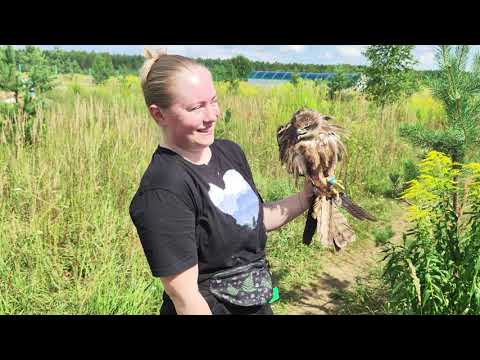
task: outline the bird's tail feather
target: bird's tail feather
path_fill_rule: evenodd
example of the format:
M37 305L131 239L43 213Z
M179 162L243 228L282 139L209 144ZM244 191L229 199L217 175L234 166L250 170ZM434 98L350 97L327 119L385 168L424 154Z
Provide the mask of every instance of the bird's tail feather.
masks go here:
M325 196L320 196L322 197L317 197L314 209L316 215L317 223L317 232L318 238L320 242L323 246L327 246L331 245L331 239L329 239L329 222L331 210L331 201L327 200Z
M308 212L304 230L303 235L303 243L306 245L310 245L317 228L317 220L313 218L313 202Z
M348 224L347 220L339 210L335 204L331 204L331 210L329 234L329 240L334 244L337 251L340 250L350 243L356 240L355 234L352 228Z

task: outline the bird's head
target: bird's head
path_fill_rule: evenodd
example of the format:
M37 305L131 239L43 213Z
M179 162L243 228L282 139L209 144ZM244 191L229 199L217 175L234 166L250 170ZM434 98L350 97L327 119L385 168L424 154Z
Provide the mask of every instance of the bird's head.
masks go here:
M313 110L309 109L301 109L295 112L290 122L291 126L295 129L295 133L298 140L305 140L315 136L316 132L323 126L321 125L327 125L327 121L333 119L329 116L323 115Z

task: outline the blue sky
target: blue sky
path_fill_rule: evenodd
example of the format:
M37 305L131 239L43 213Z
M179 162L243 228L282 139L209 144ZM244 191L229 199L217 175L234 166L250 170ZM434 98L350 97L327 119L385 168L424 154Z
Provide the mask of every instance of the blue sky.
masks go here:
M142 55L145 47L152 49L160 48L167 49L168 52L192 57L225 59L239 55L243 55L252 60L271 62L319 64L337 64L342 63L346 64L361 65L366 64L365 59L361 53L366 45L56 45L64 50L80 50L135 55ZM434 50L436 45L417 45L414 50L414 54L419 62L416 69L435 69ZM53 49L55 45L38 45L45 49ZM480 45L475 45L472 50L479 51Z

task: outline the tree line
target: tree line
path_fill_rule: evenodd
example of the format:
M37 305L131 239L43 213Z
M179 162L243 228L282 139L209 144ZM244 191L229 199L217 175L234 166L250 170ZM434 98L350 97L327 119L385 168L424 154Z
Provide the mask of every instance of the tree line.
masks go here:
M82 73L92 75L93 70L101 68L110 76L121 75L136 75L143 64L144 58L140 55L132 55L116 54L81 51L66 51L57 47L52 50L42 50L44 56L56 74ZM333 73L364 73L366 66L361 65L339 64L334 65L289 63L254 61L240 55L229 59L204 59L198 58L194 60L204 65L211 71L215 81L225 81L237 79L246 80L252 71L280 71L297 73L304 72L320 73L324 72ZM23 49L17 49L19 71L28 71L29 59L35 51L35 46L28 45ZM438 75L438 71L416 71L420 78L425 81Z

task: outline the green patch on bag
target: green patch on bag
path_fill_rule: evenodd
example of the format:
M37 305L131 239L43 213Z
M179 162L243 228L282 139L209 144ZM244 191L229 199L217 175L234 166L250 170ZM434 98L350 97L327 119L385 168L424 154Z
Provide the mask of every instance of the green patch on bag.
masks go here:
M279 291L278 287L274 287L273 290L273 295L271 299L269 300L269 304L271 304L276 301L279 300L280 296L279 298Z

